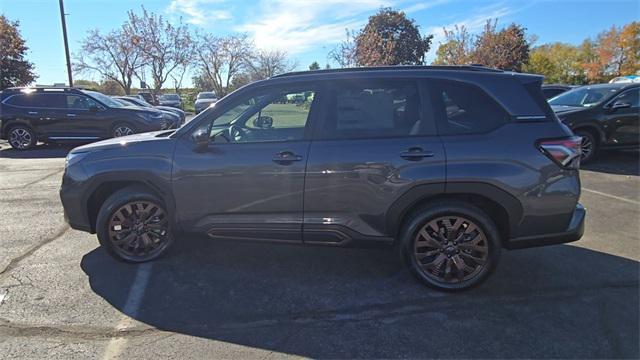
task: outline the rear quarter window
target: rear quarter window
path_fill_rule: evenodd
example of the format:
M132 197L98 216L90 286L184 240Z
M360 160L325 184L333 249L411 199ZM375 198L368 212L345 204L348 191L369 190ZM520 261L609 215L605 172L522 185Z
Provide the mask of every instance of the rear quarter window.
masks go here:
M439 120L439 132L443 135L481 134L489 132L508 122L510 117L505 110L480 88L473 85L460 82L437 80L433 80L428 82L435 114Z

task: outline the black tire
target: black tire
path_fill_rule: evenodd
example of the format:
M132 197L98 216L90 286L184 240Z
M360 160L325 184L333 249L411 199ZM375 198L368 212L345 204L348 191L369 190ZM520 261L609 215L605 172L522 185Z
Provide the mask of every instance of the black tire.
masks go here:
M401 230L401 234L398 240L400 253L405 264L416 278L426 285L440 290L451 291L465 290L480 284L494 271L498 263L501 249L500 234L493 220L476 206L460 201L453 200L449 201L440 201L421 208L411 214ZM449 239L446 246L442 242L438 242L439 246L431 246L431 240L425 241L426 237L419 235L423 231L432 231L426 229L427 225L437 223L452 225L459 218L461 222L458 243ZM434 264L440 260L440 264L430 272L426 267ZM474 266L474 271L465 276L465 270ZM471 259L482 257L483 264ZM484 252L476 252L475 248L483 248ZM446 227L438 230L448 231L450 227ZM477 226L477 230L472 230L471 225ZM426 256L432 252L436 254ZM464 270L459 270L460 265ZM445 275L439 276L440 272ZM434 250L425 250L430 248Z
M18 150L28 150L32 149L36 146L37 142L37 137L34 131L29 127L25 125L17 125L10 127L7 131L7 138L9 143L13 149Z
M127 262L138 263L154 260L166 252L174 240L171 218L163 201L143 187L139 186L132 186L120 190L111 195L103 204L98 213L96 224L96 231L98 239L101 245L110 255L119 260ZM135 225L131 220L128 225L124 225L125 220L122 216L122 209L131 204L136 204L129 207L130 209L137 208L137 204L142 204L139 210L132 211L132 216L138 218ZM140 215L145 210L149 213L154 209L149 206L155 206L159 208L164 216L156 222L150 223L154 220L150 214L146 219ZM162 224L163 228L166 224L165 233L158 232L157 228L153 230L147 229L146 226L154 226ZM119 229L114 225L119 217L123 224ZM150 246L156 246L147 253L143 253ZM136 224L141 218L144 225ZM122 227L128 227L132 231L128 231ZM126 240L130 236L134 236L130 240ZM144 204L150 204L145 209ZM118 241L123 243L117 245Z
M111 132L111 136L114 138L119 137L130 135L137 133L137 129L133 126L127 123L123 122L119 122L114 125ZM130 130L128 131L124 130L126 129Z
M581 147L582 153L581 159L581 163L587 163L591 161L596 157L598 150L598 143L597 139L590 131L586 130L576 130L575 135L582 137Z

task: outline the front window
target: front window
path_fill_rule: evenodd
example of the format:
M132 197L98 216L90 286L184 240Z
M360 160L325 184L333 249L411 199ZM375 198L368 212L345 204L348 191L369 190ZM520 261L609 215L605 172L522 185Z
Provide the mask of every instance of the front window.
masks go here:
M205 92L207 93L200 93L197 95L197 99L216 99L216 97L214 93L210 92Z
M123 105L110 97L98 92L92 91L88 91L84 90L82 92L97 100L101 102L105 105L109 107L120 108L118 107L123 107Z
M561 94L549 100L550 105L560 106L583 107L590 107L598 104L607 99L619 90L619 86L607 86L591 87L586 86L574 89Z
M213 120L211 128L211 138L216 142L230 142L234 143L251 142L282 141L291 141L303 139L312 105L316 96L315 91L309 90L295 91L295 92L274 90L262 93L240 101Z
M69 109L88 110L93 107L99 107L99 104L95 101L85 96L77 95L67 95L66 98L67 108Z

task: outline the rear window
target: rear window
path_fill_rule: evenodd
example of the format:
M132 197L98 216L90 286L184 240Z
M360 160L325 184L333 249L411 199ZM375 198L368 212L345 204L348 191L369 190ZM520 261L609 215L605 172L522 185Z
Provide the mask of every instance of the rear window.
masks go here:
M31 94L19 94L11 97L6 100L6 104L23 107L40 108L57 108L61 109L66 108L66 99L64 94L56 93L33 93Z
M439 129L441 134L446 135L475 134L485 133L497 128L509 121L509 116L499 105L480 88L466 83L436 80L428 82L430 89L435 109L440 119Z

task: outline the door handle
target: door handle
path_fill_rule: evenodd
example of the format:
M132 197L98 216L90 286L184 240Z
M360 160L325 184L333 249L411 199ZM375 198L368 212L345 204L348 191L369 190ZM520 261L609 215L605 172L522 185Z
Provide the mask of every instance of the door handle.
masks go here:
M427 157L433 157L434 153L430 151L425 151L421 148L417 147L414 147L400 153L400 156L405 159L413 161L417 161Z
M34 111L29 111L28 114L33 115L35 115L39 113L35 111Z
M284 151L274 155L272 159L273 162L284 164L290 163L296 161L300 161L302 160L302 156L294 154L293 152L289 151Z
M67 115L66 113L67 117L76 117L76 114L72 113L67 113Z

